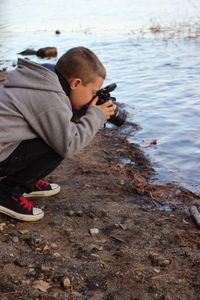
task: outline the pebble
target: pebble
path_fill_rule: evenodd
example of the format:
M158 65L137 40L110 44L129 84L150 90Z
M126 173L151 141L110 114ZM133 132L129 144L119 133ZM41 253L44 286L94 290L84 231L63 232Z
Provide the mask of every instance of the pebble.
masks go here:
M160 273L160 270L156 268L153 269L155 273Z
M27 229L23 229L25 230L19 230L19 231L21 234L25 234L29 232Z
M50 250L50 246L46 244L43 249L44 250Z
M0 226L6 226L6 223L0 223Z
M41 248L37 247L36 249L35 247L35 252L41 252L43 250Z
M79 210L76 212L76 214L77 216L82 217L83 215L83 211Z
M65 288L69 288L71 285L70 279L68 277L64 277L66 278L63 278L62 282L62 286Z
M70 210L68 213L69 216L72 216L76 213L72 210Z
M104 248L100 245L90 244L88 247L88 248L91 252L93 250L102 251L103 249Z
M35 276L36 274L36 272L34 268L30 268L27 273L28 276Z
M25 284L29 285L31 281L29 280L22 280L22 284L24 284L25 286Z
M98 258L100 257L98 254L92 253L91 252L91 257Z
M10 223L9 225L8 223L8 227L13 227L14 229L15 225L15 224Z
M56 249L58 247L56 243L52 243L51 246L52 249Z
M49 271L51 269L47 266L43 265L41 265L41 271L46 272L44 271Z
M18 243L19 242L19 238L16 236L12 238L12 240L14 243Z
M124 185L125 183L125 181L124 180L120 180L119 183L120 185Z
M4 230L4 228L6 225L6 223L0 223L0 231Z
M98 235L99 233L99 229L97 228L91 228L89 231L92 236Z
M55 257L61 257L61 255L57 252L56 252L52 255Z

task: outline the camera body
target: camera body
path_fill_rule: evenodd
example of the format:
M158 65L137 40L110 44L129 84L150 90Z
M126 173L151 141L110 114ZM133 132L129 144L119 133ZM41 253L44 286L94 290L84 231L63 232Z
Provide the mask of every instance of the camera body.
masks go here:
M96 96L100 97L99 98L96 104L99 105L100 105L104 103L109 100L113 101L111 102L116 102L116 98L110 96L110 92L111 92L117 87L116 83L113 83L108 86L97 91ZM127 119L127 115L125 111L121 110L117 107L116 108L113 115L107 121L117 126L121 126L126 120Z

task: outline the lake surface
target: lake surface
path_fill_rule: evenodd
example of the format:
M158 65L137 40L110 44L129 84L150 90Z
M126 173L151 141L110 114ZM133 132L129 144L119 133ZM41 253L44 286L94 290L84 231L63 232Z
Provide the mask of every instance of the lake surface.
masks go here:
M139 143L153 163L160 179L169 182L174 181L200 194L200 60L199 56L200 42L200 3L196 0L155 0L150 3L146 0L123 0L123 6L120 0L101 1L81 0L55 1L23 0L19 1L11 0L0 0L0 69L6 67L11 71L20 55L16 54L27 48L32 48L36 50L42 47L51 46L58 47L58 57L71 47L82 45L91 49L98 55L106 67L108 75L104 85L114 82L119 86L113 93L119 102L124 102L127 109L130 113L129 120L138 124L141 129L128 137L131 142ZM47 61L31 55L29 58L40 63ZM55 63L57 58L53 58L48 62ZM153 140L157 141L157 145L150 145ZM61 31L60 35L55 34L56 29Z

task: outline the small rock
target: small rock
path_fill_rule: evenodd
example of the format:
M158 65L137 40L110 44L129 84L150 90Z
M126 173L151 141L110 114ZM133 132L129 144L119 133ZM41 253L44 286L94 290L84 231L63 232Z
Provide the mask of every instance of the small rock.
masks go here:
M124 180L120 180L119 183L120 185L124 185L125 183L125 181Z
M5 226L6 226L6 223L0 223L0 231L3 231Z
M51 269L47 266L43 265L41 265L41 270L42 272L49 271Z
M80 210L76 212L76 215L80 217L84 216L83 215L83 211Z
M58 35L62 33L58 30L56 30L55 33L56 34Z
M41 252L43 250L41 248L37 247L36 249L35 247L35 252Z
M66 278L63 278L62 283L63 288L66 288L64 289L71 287L71 283L69 278L68 277L64 277Z
M19 238L16 236L12 238L12 240L14 243L18 243L19 242Z
M22 280L22 284L25 284L23 285L28 284L29 285L31 281L29 280Z
M151 141L150 144L151 145L157 145L157 140L155 139Z
M154 235L153 237L154 239L158 239L159 241L160 237L159 235Z
M44 250L50 250L50 246L46 244L43 249Z
M56 249L58 247L56 243L52 243L51 246L52 249Z
M31 277L36 275L36 272L34 268L30 268L26 274L27 276L31 276Z
M9 225L8 223L8 227L13 227L14 229L15 225L15 224L10 223Z
M57 252L56 252L52 255L55 257L61 257L61 255Z
M90 251L94 250L98 251L102 251L103 249L103 247L99 245L91 244L88 246L88 250Z
M91 252L91 257L98 259L100 256L98 254L92 253Z
M160 270L156 268L152 269L155 271L153 272L160 273Z
M26 229L22 230L20 230L18 231L22 234L27 234L29 231Z
M98 235L99 233L99 229L97 228L91 228L89 231L92 236Z
M71 210L67 213L69 216L72 216L76 213L72 210Z

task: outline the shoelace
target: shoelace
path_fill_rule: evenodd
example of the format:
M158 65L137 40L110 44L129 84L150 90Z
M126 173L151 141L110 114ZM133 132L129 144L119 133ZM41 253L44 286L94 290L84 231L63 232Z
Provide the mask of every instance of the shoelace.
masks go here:
M12 196L13 200L18 201L20 201L20 205L24 206L24 208L27 208L29 212L30 210L31 212L31 210L33 206L23 195L19 198L13 197Z
M44 180L41 179L36 182L38 183L35 183L36 188L40 190L40 185L44 185L48 186L50 184L48 183Z

